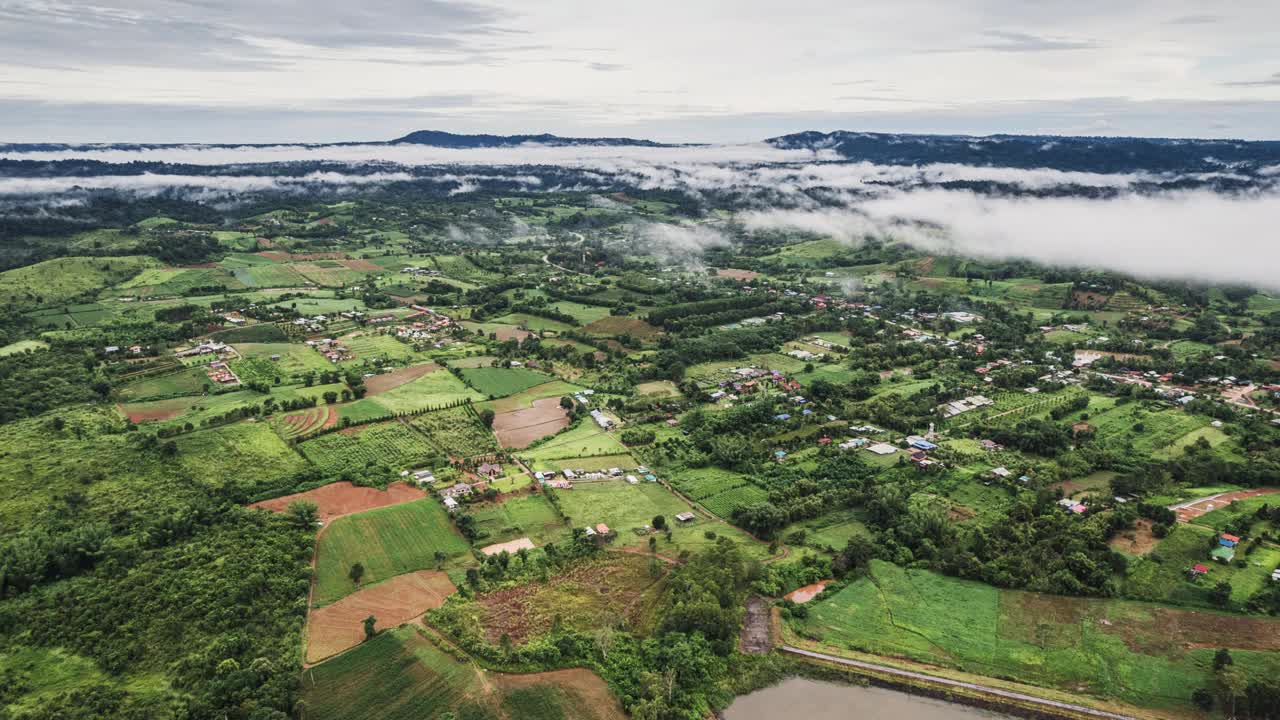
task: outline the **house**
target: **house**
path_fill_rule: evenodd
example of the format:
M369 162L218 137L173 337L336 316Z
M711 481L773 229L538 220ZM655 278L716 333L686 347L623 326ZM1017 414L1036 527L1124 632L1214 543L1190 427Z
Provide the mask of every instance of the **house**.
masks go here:
M775 459L778 461L784 460L787 454L784 450L778 450L774 452Z
M982 449L989 451L995 451L1001 449L1001 445L989 439L985 439L980 441L980 445Z
M686 511L676 515L675 518L679 523L685 523L692 522L696 517L693 512Z
M589 526L587 526L584 531L584 535L587 537L595 537L596 533L595 529Z
M614 424L612 420L607 417L598 409L594 409L589 413L598 426L605 430L611 429Z
M621 476L623 471L617 467L613 467L608 470L609 475L615 477Z
M452 497L447 496L443 498L443 504L447 511L451 513L455 511L459 506L457 501Z
M1271 574L1271 582L1280 582L1280 568L1276 568Z
M564 476L567 480L571 480L575 479L575 475L573 470L569 469L565 469L563 472Z
M913 441L909 444L916 449L927 451L937 449L939 446L922 438Z
M1229 563L1234 559L1235 553L1233 547L1220 546L1211 551L1210 555L1213 559L1223 563Z
M1002 478L1007 478L1012 476L1012 472L1002 466L993 469L990 471L992 475Z
M433 483L436 481L432 470L427 469L413 472L413 478L417 484Z
M470 495L472 491L472 485L465 483L458 483L454 485L440 490L441 497L450 498L464 497Z
M598 523L595 527L596 533L602 536L610 535L610 528L604 523Z
M633 485L638 484L639 480L635 475L627 475L626 480L628 483Z
M1077 422L1072 425L1072 430L1073 436L1076 435L1092 433L1095 429L1087 422Z
M890 455L897 452L897 448L891 444L882 442L871 445L865 449L875 454L880 455Z
M1194 564L1188 572L1191 579L1194 579L1209 572L1209 567L1203 564Z
M826 446L831 445L832 439L828 437L818 438L818 444L821 446Z
M484 463L478 468L477 473L480 475L492 478L501 474L501 466L495 463Z
M1231 534L1223 533L1219 538L1219 545L1224 547L1233 548L1240 542L1240 538Z

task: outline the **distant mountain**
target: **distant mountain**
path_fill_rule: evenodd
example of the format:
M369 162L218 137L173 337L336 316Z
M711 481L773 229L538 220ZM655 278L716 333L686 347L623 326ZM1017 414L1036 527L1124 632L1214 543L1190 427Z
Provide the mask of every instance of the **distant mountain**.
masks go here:
M625 138L581 138L563 137L551 134L521 135L461 134L429 130L419 130L391 141L390 144L415 144L449 148L509 147L529 143L556 146L600 145L609 146L668 147L669 145L641 139Z
M997 135L986 136L889 134L843 131L827 132L808 131L767 139L766 143L782 149L832 150L845 159L889 165L916 165L938 163L1024 168L1050 168L1069 171L1106 172L1230 172L1234 170L1251 170L1280 164L1280 141L1262 141L1099 137Z

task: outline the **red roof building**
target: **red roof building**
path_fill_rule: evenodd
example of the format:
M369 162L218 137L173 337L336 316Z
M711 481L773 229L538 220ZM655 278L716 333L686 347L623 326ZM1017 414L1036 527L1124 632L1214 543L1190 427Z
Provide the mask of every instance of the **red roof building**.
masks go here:
M610 528L606 525L608 524L600 523L595 526L596 533L602 535L606 535L610 533Z
M1240 538L1231 534L1223 533L1220 538L1235 543L1239 543Z

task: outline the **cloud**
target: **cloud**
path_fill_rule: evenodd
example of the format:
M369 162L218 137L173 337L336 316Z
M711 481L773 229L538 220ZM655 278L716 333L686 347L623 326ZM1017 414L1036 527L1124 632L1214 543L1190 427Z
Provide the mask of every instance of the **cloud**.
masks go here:
M693 225L681 225L661 223L648 223L633 227L633 237L638 249L665 262L679 264L689 267L700 267L702 254L708 249L729 246L729 238L719 229L705 224Z
M1266 78L1259 80L1223 82L1222 85L1232 87L1280 87L1280 72L1276 72Z
M35 178L0 177L0 196L35 196L52 195L84 190L90 191L103 190L116 191L142 195L154 195L173 189L200 190L206 194L217 196L248 193L282 191L302 191L319 186L366 186L416 180L415 176L402 172L363 174L359 175L333 172L314 172L299 176L243 176L165 175L150 173L135 175ZM457 177L442 176L438 179L444 182L456 181Z
M1096 41L1044 36L1023 32L992 30L983 34L998 41L976 46L981 49L1005 52L1036 52L1093 49L1101 47Z
M968 191L919 190L891 192L844 209L816 211L765 211L738 216L748 230L797 228L857 243L868 234L897 238L927 251L993 258L1023 258L1051 265L1104 267L1142 277L1191 279L1214 282L1242 282L1280 290L1280 246L1268 240L1280 219L1280 193L1258 193L1230 196L1201 190L1153 195L1127 194L1113 199L985 197Z

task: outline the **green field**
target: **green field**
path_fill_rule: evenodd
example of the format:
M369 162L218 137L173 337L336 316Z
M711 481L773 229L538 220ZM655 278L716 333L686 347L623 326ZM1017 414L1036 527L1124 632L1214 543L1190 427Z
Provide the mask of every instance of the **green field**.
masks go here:
M290 476L304 469L307 464L272 429L267 423L237 423L232 425L187 434L176 439L179 451L175 461L178 467L196 481L211 487L220 486L233 477L243 486L251 490L260 483ZM245 472L245 468L252 468L252 472Z
M1278 625L1265 620L1215 616L1212 623L1201 622L1203 615L1137 602L1059 597L1012 591L873 561L870 577L858 579L826 601L811 606L807 620L794 622L795 631L832 649L853 649L934 663L994 677L1015 677L1022 681L1102 697L1114 697L1140 706L1187 707L1193 689L1213 686L1212 648L1230 648L1238 666L1260 677L1280 673L1280 656L1251 650L1261 643L1275 643Z
M399 421L394 421L364 426L348 431L329 433L300 443L297 448L307 459L326 472L360 471L372 465L383 465L394 471L398 471L418 466L439 455L422 435Z
M182 368L176 371L145 377L130 382L118 388L116 392L121 400L130 401L148 398L161 398L200 393L204 392L206 385L212 384L204 370L200 368Z
M468 384L484 395L494 398L509 396L551 381L550 377L526 368L506 368L479 367L460 370L467 384Z
M98 258L69 257L53 259L0 273L0 304L46 307L66 302L91 292L104 289L133 277L144 269L155 265L155 261L148 257L120 257Z
M333 370L333 365L315 350L308 346L296 343L259 343L244 342L233 344L236 351L245 359L262 359L278 367L278 372L284 376L287 382L310 371L319 372ZM269 359L274 355L279 355L280 359L276 362Z
M725 519L731 519L733 512L737 507L767 501L768 493L759 487L750 483L746 476L730 471L712 467L712 468L691 469L673 473L668 479L672 486L713 513Z
M478 528L485 536L474 542L478 546L499 543L522 537L528 537L538 546L567 537L569 532L559 515L542 494L533 494L509 498L500 503L485 503L469 506L467 512L474 517Z
M690 506L657 483L643 482L633 486L621 479L576 484L572 490L555 491L562 510L573 526L583 527L603 522L619 534L615 542L622 546L647 546L647 536L637 534L634 530L650 524L655 515L665 515L674 537L671 542L658 534L658 553L674 557L682 550L696 551L714 545L715 540L707 538L705 532L710 531L741 544L748 554L760 557L767 555L766 545L753 540L745 533L729 525L708 520L700 516L693 522L683 526L673 520L675 515L690 510Z
M468 660L460 660L440 649L413 627L401 627L384 633L352 650L307 671L302 684L308 717L314 720L362 720L373 717L389 720L413 720L439 717L442 712L456 711L469 720L499 720L481 689L481 671Z
M0 347L0 357L27 352L33 352L48 349L49 345L43 341L35 340L21 340L2 347Z
M627 452L625 447L593 422L584 421L551 438L546 442L531 450L523 451L520 457L529 459L535 462L543 460L555 460L603 455L612 455L623 454Z
M448 556L450 565L470 561L469 545L454 529L446 511L436 499L429 498L336 518L320 536L317 552L314 600L316 605L326 605L348 595L356 589L349 575L352 564L361 563L366 570L360 586L368 586L406 572L435 568L437 564L434 554L438 551Z
M479 393L468 387L444 368L427 374L412 381L377 395L373 399L379 404L393 412L403 412L432 407L438 408L463 400L479 400L483 398Z
M467 407L460 407L426 413L412 418L407 422L425 436L428 443L442 455L459 458L467 458L496 453L499 448L493 432L482 424L476 414Z

